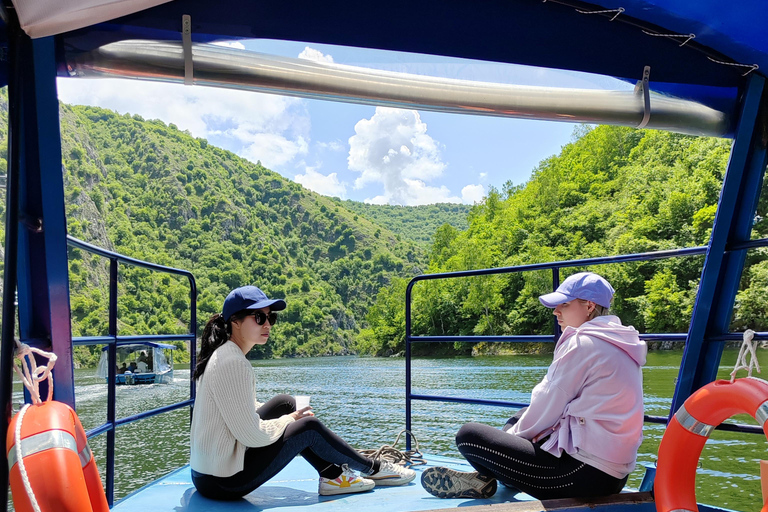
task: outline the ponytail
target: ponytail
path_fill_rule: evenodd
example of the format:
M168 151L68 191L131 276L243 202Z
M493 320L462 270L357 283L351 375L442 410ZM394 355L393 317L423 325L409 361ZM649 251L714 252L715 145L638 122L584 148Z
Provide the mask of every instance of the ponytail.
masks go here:
M218 313L211 316L204 329L201 339L201 345L200 352L194 372L194 378L195 380L202 376L204 371L211 356L215 350L228 340L229 336L227 326L222 314Z
M595 308L592 312L590 316L589 320L591 320L599 316L606 316L611 314L610 312L610 308L599 305L598 306L597 303Z
M595 308L591 312L586 321L590 321L597 317L610 315L610 307L605 307L595 303ZM582 303L588 302L588 300L579 298L578 301Z

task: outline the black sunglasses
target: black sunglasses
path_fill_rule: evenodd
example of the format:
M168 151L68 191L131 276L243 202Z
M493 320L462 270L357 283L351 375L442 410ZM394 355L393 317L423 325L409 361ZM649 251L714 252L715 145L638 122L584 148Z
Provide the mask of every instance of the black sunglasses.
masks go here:
M267 314L259 310L252 310L254 311L248 315L253 315L255 320L258 325L262 325L268 320L271 326L276 324L277 318L277 312L271 312Z

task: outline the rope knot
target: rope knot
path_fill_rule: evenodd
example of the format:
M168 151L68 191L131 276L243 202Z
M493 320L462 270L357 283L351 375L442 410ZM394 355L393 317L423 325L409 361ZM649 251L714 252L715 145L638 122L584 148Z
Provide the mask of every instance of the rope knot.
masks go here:
M748 377L752 377L752 369L755 368L758 374L761 372L757 358L756 351L757 340L754 339L755 333L752 329L747 329L743 334L743 340L737 360L733 370L730 374L730 382L733 383L739 370L744 369L748 370ZM749 361L747 361L747 355L749 355Z
M42 403L39 391L39 383L46 380L48 381L48 394L46 401L51 400L53 391L53 379L52 370L58 357L54 353L31 347L16 340L16 346L15 355L21 362L21 370L14 359L13 368L30 394L34 404ZM48 359L48 363L39 367L34 356L36 354Z
M357 451L363 455L371 459L379 459L407 467L410 466L427 464L420 449L418 441L413 433L403 428L398 434L392 445L383 445L378 449L358 449ZM415 445L414 449L402 451L396 448L397 444L404 433L411 437Z

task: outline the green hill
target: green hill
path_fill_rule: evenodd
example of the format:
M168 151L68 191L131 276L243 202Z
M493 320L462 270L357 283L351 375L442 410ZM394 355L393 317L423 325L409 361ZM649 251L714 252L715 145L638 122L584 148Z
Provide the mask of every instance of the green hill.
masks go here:
M288 307L274 331L271 343L252 352L257 357L359 353L390 354L403 350L405 287L409 278L424 271L435 272L514 265L703 245L708 240L731 141L604 126L585 131L557 155L542 162L524 186L505 185L502 192L492 189L482 203L470 208L453 204L411 208L369 205L320 196L279 175L166 124L96 108L61 105L61 119L68 232L79 238L136 258L193 271L198 280L198 328L219 308L229 289L244 284L257 284L272 296L287 297ZM417 335L551 333L551 313L539 305L537 296L549 290L550 272L421 283L415 288L414 328ZM627 323L647 332L681 332L687 329L703 257L684 258L596 267L617 289L613 310ZM177 333L186 331L188 291L186 280L123 266L119 286L119 334ZM74 335L106 334L108 267L105 261L70 248L71 303ZM768 330L768 259L764 250L750 251L733 319L733 330ZM754 225L754 238L768 235L768 195L763 193ZM81 364L93 364L97 349L77 347ZM7 96L0 96L0 115L7 115ZM455 351L468 352L469 346L456 346Z
M447 203L416 206L381 205L370 204L348 200L342 201L337 199L338 203L347 209L357 213L401 236L401 239L412 240L425 246L432 244L432 238L440 226L447 224L460 231L466 230L469 226L468 221L468 216L471 209L470 205Z
M211 314L218 312L227 292L238 285L256 284L271 296L286 297L288 304L267 346L254 348L253 357L341 354L355 352L354 339L378 291L396 277L403 278L419 274L426 263L424 250L412 241L399 241L396 234L372 222L331 199L309 191L258 164L254 164L159 121L151 121L98 108L61 105L61 120L68 233L87 242L136 258L192 271L198 280L198 333ZM189 321L187 280L123 266L119 286L119 334L184 333ZM71 305L74 335L99 335L107 333L108 263L104 260L70 248ZM80 364L93 364L97 348L78 347ZM4 92L2 109L7 113L7 96Z
M504 194L492 189L482 204L475 206L469 217L469 229L461 233L445 225L436 234L430 254L429 273L517 265L704 245L708 241L732 141L712 138L698 138L664 132L600 126L563 148L561 153L542 162L524 187L504 186ZM425 283L415 286L414 333L423 335L498 334L552 333L552 313L538 303L538 295L551 291L551 271ZM701 256L595 267L591 269L606 276L617 290L612 311L643 332L687 332L703 260ZM765 250L750 251L733 318L733 330L768 330L768 261ZM402 351L404 326L401 310L406 282L398 280L382 291L368 318L372 328L362 331L361 341L371 352L388 353ZM752 236L759 239L768 235L768 194L763 193ZM583 269L567 269L561 272L561 278ZM456 351L467 352L471 346L456 346Z

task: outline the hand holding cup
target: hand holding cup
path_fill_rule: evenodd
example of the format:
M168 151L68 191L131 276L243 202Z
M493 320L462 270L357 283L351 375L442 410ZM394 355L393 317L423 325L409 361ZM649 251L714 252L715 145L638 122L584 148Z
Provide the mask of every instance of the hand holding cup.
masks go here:
M304 395L298 395L293 398L295 399L296 411L291 415L297 420L306 417L310 416L314 416L309 405L310 401L310 396Z
M310 406L310 396L306 395L297 395L293 398L295 398L295 404L296 410L300 410L302 409Z

